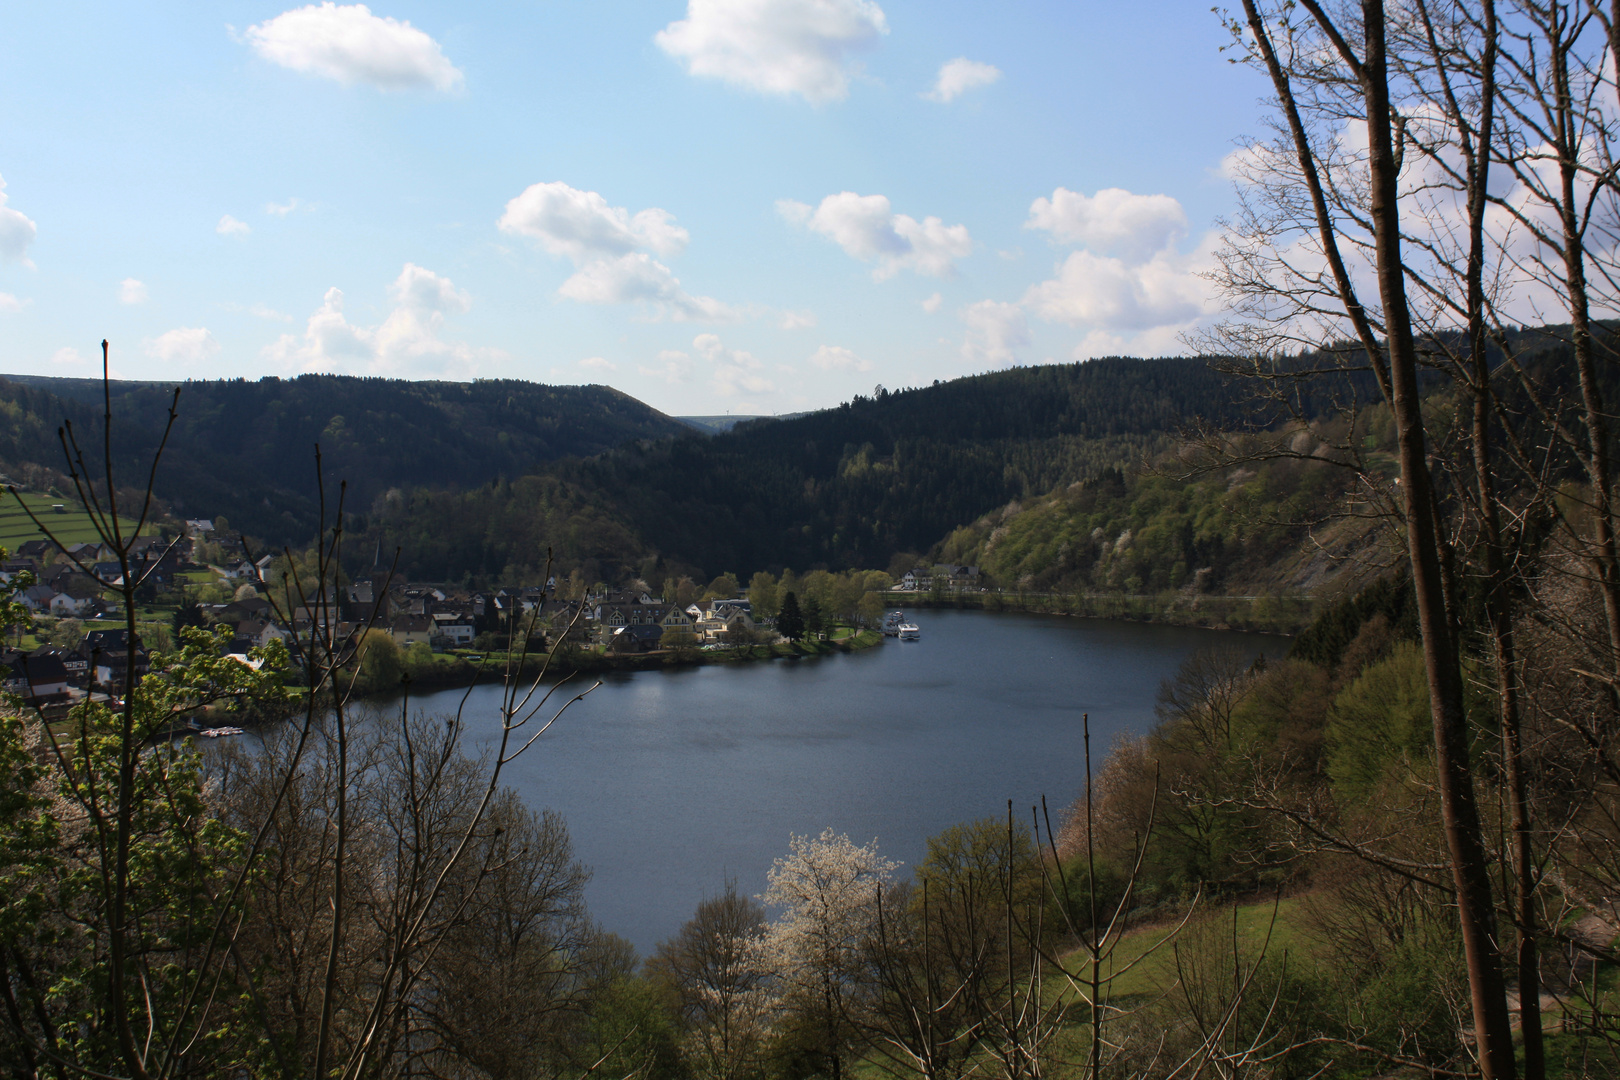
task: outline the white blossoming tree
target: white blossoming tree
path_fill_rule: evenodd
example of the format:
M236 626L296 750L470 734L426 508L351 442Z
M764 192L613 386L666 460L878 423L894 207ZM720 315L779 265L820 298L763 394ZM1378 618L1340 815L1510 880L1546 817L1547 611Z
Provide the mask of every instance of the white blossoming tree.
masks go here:
M802 1018L803 1025L794 1033L798 1051L819 1059L817 1063L831 1080L842 1080L846 1054L856 1032L854 1020L862 1008L864 950L877 930L881 895L889 888L897 863L880 856L875 841L860 847L828 828L817 837L790 835L790 854L777 860L768 874L768 888L762 900L780 913L765 933L765 956L778 977L780 1006L786 1015Z

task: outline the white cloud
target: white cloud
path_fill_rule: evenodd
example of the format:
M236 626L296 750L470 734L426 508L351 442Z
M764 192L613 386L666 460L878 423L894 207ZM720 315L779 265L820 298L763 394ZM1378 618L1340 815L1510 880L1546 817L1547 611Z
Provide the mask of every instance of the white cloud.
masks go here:
M970 362L1009 366L1017 360L1016 350L1031 343L1024 311L1019 305L991 300L983 300L968 306L959 314L967 328L961 351L964 358Z
M1139 261L1178 243L1187 233L1187 218L1178 200L1166 195L1138 195L1119 188L1100 189L1093 197L1058 187L1051 198L1034 199L1025 227L1049 232L1059 241L1085 246L1101 253L1116 255L1129 261Z
M943 64L939 71L934 88L920 96L942 103L949 103L967 91L992 84L999 80L1002 74L1001 69L989 64L958 57Z
M508 202L497 226L503 231L537 240L550 253L568 257L577 264L604 257L619 256L644 248L667 258L682 252L690 236L685 229L674 224L672 215L660 208L650 208L631 215L626 208L610 206L600 194L576 189L562 182L536 183Z
M1209 301L1210 284L1191 272L1186 262L1172 253L1162 253L1145 264L1131 265L1120 259L1100 256L1084 250L1071 253L1058 269L1057 277L1031 287L1023 301L1030 311L1044 320L1111 330L1144 330L1163 325L1188 323L1202 315Z
M347 85L363 82L387 91L429 87L448 92L462 85L463 73L453 66L434 39L408 22L373 15L364 4L338 5L329 1L292 10L248 29L244 37L262 58L295 71L333 79Z
M271 215L285 217L300 206L300 199L293 197L283 204L271 203L266 204L265 212Z
M810 365L828 371L843 371L864 372L872 369L872 364L845 347L823 345L809 359Z
M776 389L775 384L763 376L764 363L746 351L727 349L716 334L706 333L697 336L693 342L693 350L712 365L711 378L714 389L722 395L733 396L743 393L769 393Z
M645 376L660 378L672 384L690 381L694 367L690 355L680 350L663 350L658 353L656 359L657 366L638 365L638 371Z
M70 366L77 366L86 365L90 362L74 348L65 346L56 350L53 354L50 361L53 365Z
M713 298L687 294L669 268L644 253L636 252L614 259L605 259L587 263L558 288L559 295L582 303L599 304L638 304L647 309L654 318L666 317L678 322L730 322L739 318L736 310Z
M508 202L497 226L504 232L530 237L551 253L569 258L578 269L557 289L560 296L585 304L638 304L656 318L668 317L675 321L735 321L738 311L713 298L688 294L670 269L648 252L668 257L682 252L690 237L665 209L651 208L632 214L625 208L611 206L599 193L577 190L562 182L536 183Z
M580 366L588 369L607 372L618 370L618 365L607 359L599 356L584 358L580 362Z
M13 314L21 312L31 301L27 299L20 299L11 293L0 293L0 314Z
M148 338L143 341L143 350L147 356L168 363L193 364L202 362L218 354L221 348L218 342L206 328L176 328L154 338Z
M785 311L781 313L780 328L784 330L793 330L813 327L817 325L817 318L812 311Z
M943 299L942 294L937 291L919 303L924 311L931 314L937 312L943 303Z
M470 294L456 288L450 280L412 263L406 263L399 277L389 286L389 297L398 306L424 312L448 312L463 313L471 308Z
M470 308L470 297L448 279L409 262L387 290L394 307L377 327L352 325L344 313L344 293L336 287L327 290L321 307L309 317L303 335L285 334L262 351L267 360L298 371L334 371L386 375L469 376L475 373L481 360L502 354L441 339L446 314L464 312Z
M846 98L851 75L859 70L852 54L875 45L889 30L883 10L873 0L688 0L687 18L671 23L654 38L663 51L685 62L690 75L711 77L765 93L800 96L814 103Z
M851 256L862 261L876 263L872 276L879 281L893 276L903 269L938 277L954 276L956 259L965 257L972 252L972 241L966 225L945 226L939 217L929 217L920 222L904 214L892 214L889 200L883 195L863 196L847 191L825 197L817 209L793 200L778 200L778 212L787 220L833 239Z
M148 298L147 288L144 283L135 278L131 277L123 280L120 285L119 294L120 303L129 304L140 304L145 302Z
M20 212L7 206L8 197L5 192L6 182L0 176L0 260L16 261L28 266L33 265L27 257L27 249L37 236L36 223Z
M224 214L216 226L216 232L221 235L230 236L242 236L251 232L251 227L246 223L235 218L229 214Z

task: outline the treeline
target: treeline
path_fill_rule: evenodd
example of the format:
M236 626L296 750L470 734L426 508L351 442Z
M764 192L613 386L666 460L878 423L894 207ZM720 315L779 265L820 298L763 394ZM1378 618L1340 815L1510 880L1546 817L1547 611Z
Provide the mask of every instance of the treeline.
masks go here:
M594 457L559 461L523 483L447 492L403 492L398 503L376 504L353 523L363 540L350 551L403 550L412 574L471 581L509 566L537 565L544 554L529 515L556 525L548 508L561 491L591 512L574 530L552 528L551 544L574 555L594 546L595 572L604 579L670 572L704 578L729 570L744 575L787 567L888 566L896 553L926 551L951 529L997 506L1115 468L1132 466L1167 447L1198 416L1215 425L1238 425L1243 415L1237 392L1202 358L1147 361L1116 359L1000 372L868 397L794 419L749 421L726 433L636 441ZM492 520L513 523L513 529L489 529Z
M1235 583L1248 590L1279 582L1279 564L1293 559L1313 527L1327 522L1338 510L1349 479L1343 471L1321 461L1286 459L1240 464L1193 477L1112 469L1037 499L1016 500L951 532L935 551L938 561L976 565L1003 588L1044 592L1111 591L1135 594L1181 589L1219 593ZM1163 467L1185 471L1185 464L1171 458Z
M517 478L558 457L593 455L632 440L665 438L690 429L621 392L602 386L552 386L515 380L483 380L467 383L305 375L292 379L192 381L181 384L181 405L158 476L156 493L179 516L226 516L237 528L271 545L307 544L317 532L318 503L315 449L318 443L329 514L335 514L340 483L347 483L346 510L365 512L391 491L445 491L478 487L503 477ZM14 376L0 380L0 460L14 468L25 463L65 470L57 429L67 419L87 453L101 450L102 386L101 381ZM125 477L144 476L143 467L164 429L174 383L111 382L115 462Z

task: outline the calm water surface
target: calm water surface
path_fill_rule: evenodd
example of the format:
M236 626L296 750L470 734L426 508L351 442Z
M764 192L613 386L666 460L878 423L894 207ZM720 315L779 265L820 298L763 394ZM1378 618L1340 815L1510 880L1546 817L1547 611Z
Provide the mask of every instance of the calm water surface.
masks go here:
M817 833L829 826L860 844L875 838L883 854L911 865L921 856L926 838L954 823L1005 813L1008 798L1024 818L1044 794L1054 814L1077 796L1084 778L1081 716L1089 712L1097 765L1116 734L1142 732L1151 723L1158 684L1200 647L1232 645L1277 656L1287 640L1259 635L1052 617L927 610L915 614L923 639L815 660L775 661L611 676L506 770L505 778L535 809L550 808L565 814L579 859L595 870L586 895L592 916L646 953L690 917L697 903L734 877L745 894L761 893L772 861L786 852L790 833ZM497 735L498 690L479 688L467 705L469 738L486 745ZM420 699L424 712L453 712L462 692L447 691Z

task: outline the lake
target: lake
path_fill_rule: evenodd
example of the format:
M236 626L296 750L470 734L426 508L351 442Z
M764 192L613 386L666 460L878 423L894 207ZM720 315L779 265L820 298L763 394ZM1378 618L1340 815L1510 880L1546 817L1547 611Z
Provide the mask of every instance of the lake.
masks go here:
M945 610L916 611L922 639L818 659L711 666L607 676L601 687L566 713L503 777L535 808L551 808L566 816L578 858L595 871L586 894L591 916L647 953L691 916L697 903L734 876L744 894L763 893L768 867L788 850L789 833L816 834L828 826L909 866L924 853L926 838L955 823L1005 814L1009 798L1024 822L1044 794L1054 817L1081 792L1084 781L1082 715L1089 712L1095 768L1116 736L1150 727L1159 683L1199 648L1233 647L1277 657L1289 643L1280 637L1119 622ZM469 738L484 744L497 737L498 688L475 689L466 713ZM445 691L420 698L415 706L430 714L454 712L463 691Z

